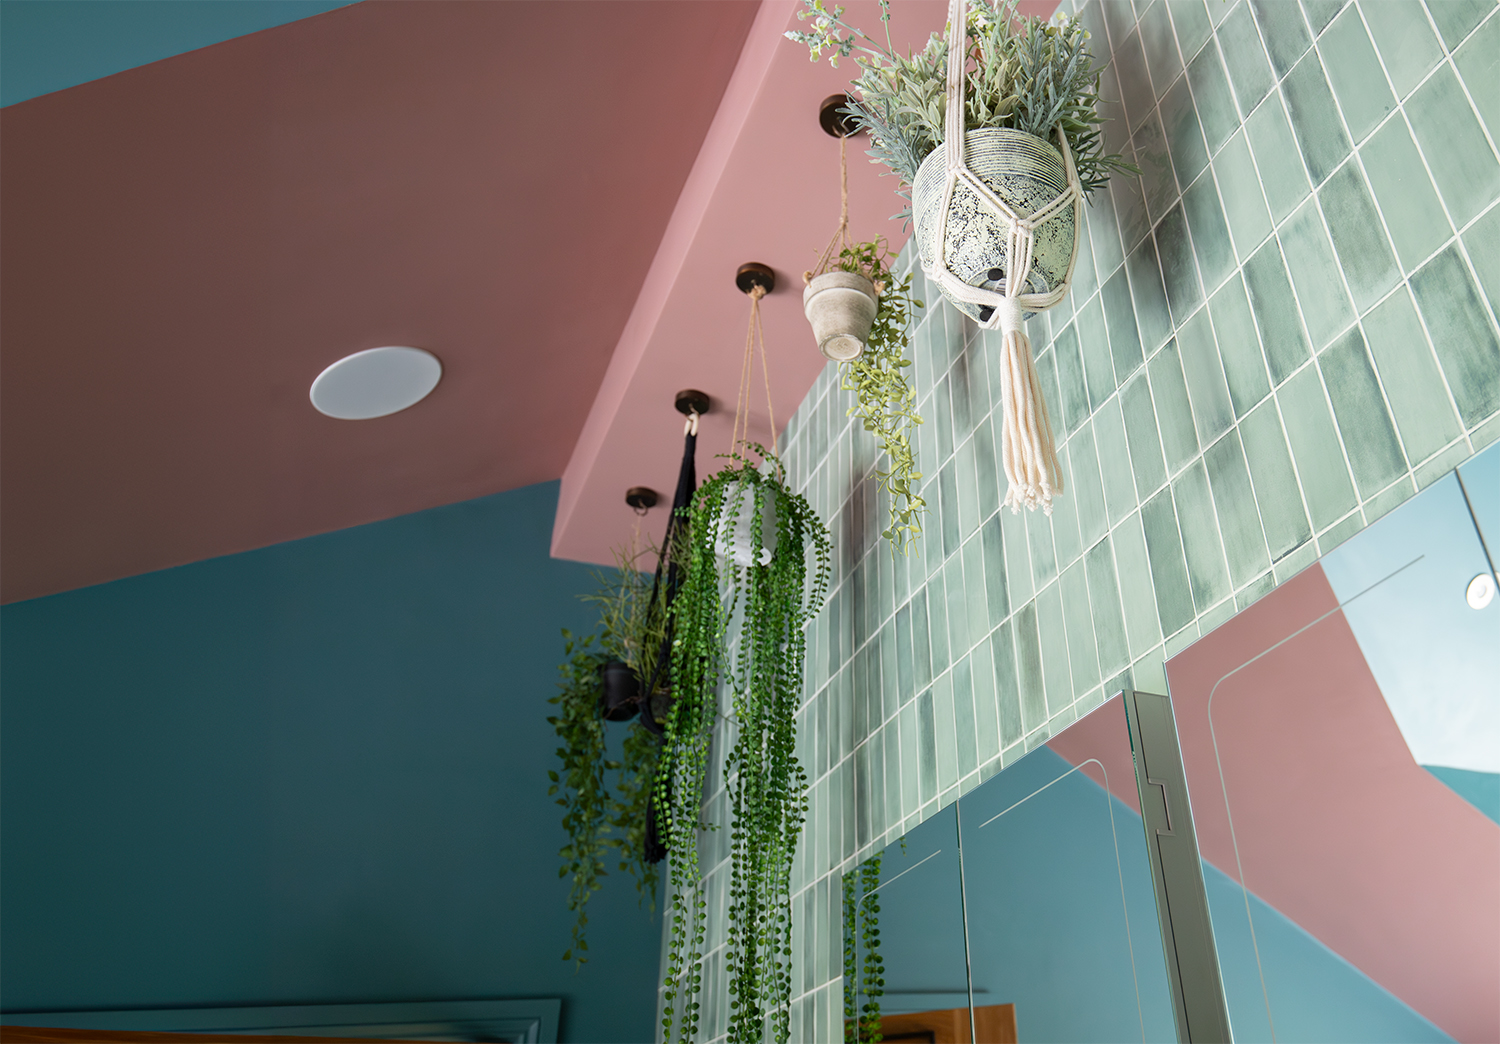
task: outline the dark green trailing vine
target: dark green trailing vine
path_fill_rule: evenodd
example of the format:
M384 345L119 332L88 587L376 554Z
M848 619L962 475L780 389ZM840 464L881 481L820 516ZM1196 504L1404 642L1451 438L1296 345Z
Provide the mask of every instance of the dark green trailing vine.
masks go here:
M841 388L856 393L857 401L846 413L859 416L865 430L875 435L888 461L888 469L877 473L878 482L890 497L889 525L881 533L896 548L908 551L920 533L925 501L918 492L922 475L917 469L909 434L923 420L915 411L916 395L905 373L913 362L904 355L910 343L910 325L915 309L923 307L911 294L912 276L894 277L890 271L888 245L882 238L843 249L838 262L842 270L863 275L876 285L879 295L878 309L862 355L841 365Z
M731 696L730 748L724 762L730 802L731 856L726 964L730 1005L728 1040L732 1044L788 1040L791 981L790 867L806 813L806 776L795 756L795 711L802 692L806 624L824 603L832 545L827 531L803 497L786 489L778 461L756 446L764 461L759 467L740 454L699 489L692 504L684 582L674 602L673 687L676 699L668 719L657 796L665 821L672 885L671 932L663 1014L664 1040L692 1040L699 1027L706 906L698 850L704 787L721 686ZM762 510L774 504L777 544L768 564L744 566L715 552L715 536L748 512L755 561L761 559Z
M560 691L548 701L558 707L558 713L548 718L561 743L556 752L563 769L549 771L549 793L564 810L563 826L570 840L560 851L559 877L572 878L567 909L577 912L571 944L562 959L587 963L587 903L606 875L609 862L633 876L640 900L655 905L658 869L644 858L646 823L660 741L636 720L627 725L619 761L606 757L607 724L601 716L602 668L607 661L621 660L639 671L664 629L650 601L651 576L635 569L640 554L618 556L619 569L615 575L601 574L599 592L584 597L601 608L599 633L580 637L563 629L565 662L560 666ZM612 791L607 781L607 773L616 773Z
M883 960L880 953L880 933L878 925L880 876L882 855L877 854L843 876L844 1004L844 1038L847 1044L876 1044L883 1040L880 1011L880 999L883 994Z

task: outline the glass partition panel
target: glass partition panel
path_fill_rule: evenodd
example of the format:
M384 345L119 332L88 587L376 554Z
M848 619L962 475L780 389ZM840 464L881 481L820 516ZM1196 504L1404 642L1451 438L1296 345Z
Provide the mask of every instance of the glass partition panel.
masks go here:
M1235 1041L1500 1041L1500 709L1500 599L1473 596L1495 583L1484 532L1500 530L1500 517L1487 521L1475 506L1500 503L1500 446L1496 446L1379 520L1170 660L1167 668Z
M1027 1041L1174 1041L1176 1037L1123 702L1118 695L959 801L970 962L976 1007L1001 1002L1013 1005L1016 1039Z

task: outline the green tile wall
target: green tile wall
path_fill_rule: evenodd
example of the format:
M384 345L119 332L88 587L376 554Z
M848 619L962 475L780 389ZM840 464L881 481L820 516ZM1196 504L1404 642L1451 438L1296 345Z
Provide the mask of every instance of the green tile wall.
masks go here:
M1500 231L1496 4L1369 0L1304 6L1292 0L1095 0L1081 8L1101 59L1112 41L1114 66L1104 75L1109 146L1134 157L1143 179L1116 182L1089 208L1073 297L1029 327L1068 485L1052 517L999 512L997 335L979 331L931 293L913 341L919 406L918 454L930 509L919 555L893 558L878 535L887 504L874 485L875 446L847 415L835 368L825 370L786 429L781 446L791 479L830 525L838 545L830 604L809 629L806 699L798 718L800 756L812 780L809 817L794 872L795 955L793 1041L840 1041L839 874L983 781L1123 686L1163 687L1163 661L1500 435L1500 331L1496 324ZM713 871L706 1027L723 1034L723 864Z

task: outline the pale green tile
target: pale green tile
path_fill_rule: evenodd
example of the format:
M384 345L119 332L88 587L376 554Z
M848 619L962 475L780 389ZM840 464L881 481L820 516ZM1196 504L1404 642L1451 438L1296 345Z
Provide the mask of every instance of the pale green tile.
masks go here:
M1200 283L1183 208L1180 204L1171 208L1154 233L1161 262L1166 292L1174 324L1180 327L1187 317L1203 301L1203 291Z
M1444 373L1465 424L1472 427L1500 409L1500 345L1477 288L1455 247L1449 246L1412 277L1411 285Z
M1112 195L1107 192L1096 192L1090 199L1090 205L1086 208L1088 229L1096 268L1101 277L1107 280L1123 263L1124 255Z
M976 771L979 763L978 754L976 711L974 702L971 663L967 657L955 664L952 674L958 774L963 778Z
M1163 129L1179 185L1190 184L1207 165L1209 157L1194 105L1187 78L1183 77L1176 82L1161 100L1160 113Z
M1469 434L1469 441L1476 453L1497 441L1500 441L1500 415L1496 415L1471 430Z
M1172 341L1154 357L1149 366L1149 374L1165 458L1169 473L1175 473L1198 452L1199 446L1196 435L1192 413L1176 342Z
M1089 546L1102 536L1108 527L1105 509L1102 480L1092 424L1079 431L1067 445L1072 476L1071 495L1075 498L1081 541L1084 546Z
M1196 615L1172 498L1170 490L1164 490L1143 506L1141 514L1158 616L1163 634L1173 634L1192 621ZM1122 573L1124 581L1133 579ZM1120 532L1128 528L1122 525Z
M1333 89L1353 140L1357 143L1363 140L1396 105L1380 62L1356 7L1351 4L1331 25L1318 42Z
M1403 289L1387 299L1364 319L1364 329L1375 367L1390 403L1401 438L1412 461L1423 461L1462 434L1462 427L1451 403L1434 356L1429 348L1408 291Z
M1052 351L1056 360L1059 397L1057 417L1061 422L1061 432L1072 433L1090 412L1085 374L1079 348L1079 338L1075 325L1069 324L1054 339Z
M1085 562L1094 632L1096 636L1099 667L1103 675L1109 676L1125 668L1129 661L1124 620L1122 613L1111 543L1107 538L1087 551Z
M1191 85L1202 132L1210 154L1214 154L1240 126L1240 116L1217 48L1205 46L1189 64L1188 78Z
M1159 114L1153 110L1135 131L1132 140L1135 162L1141 171L1141 183L1148 215L1153 225L1178 199L1178 187L1173 171L1169 152Z
M985 632L983 615L973 616L970 612L970 602L961 554L955 554L944 568L944 579L943 588L946 599L946 612L952 661L957 662ZM976 578L976 584L982 583L982 576ZM973 634L969 629L973 620Z
M1279 223L1308 195L1310 188L1299 150L1279 94L1274 91L1247 120L1245 126L1273 221Z
M1482 20L1495 9L1495 0L1432 0L1429 4L1429 10L1443 40L1450 50L1456 48Z
M939 471L937 507L937 535L941 536L942 557L945 559L956 550L961 539L957 498L957 480L954 461L950 459Z
M1373 135L1360 150L1363 165L1395 245L1403 270L1409 272L1451 237L1452 230L1404 120L1393 119Z
M975 645L989 632L988 619L988 607L986 595L987 577L984 566L982 539L971 539L962 549L961 554L966 602L965 606L969 636L968 647Z
M1212 29L1203 0L1167 0L1182 54L1189 60L1198 53L1211 34Z
M1230 79L1242 113L1249 114L1273 87L1275 81L1248 4L1238 4L1221 24L1218 31Z
M1092 258L1091 238L1085 234L1076 236L1077 250L1069 298L1076 305L1088 300L1097 289L1098 281Z
M1144 188L1141 178L1118 175L1110 179L1109 190L1114 207L1123 246L1127 253L1149 232L1150 224L1144 201ZM1134 162L1134 153L1128 143L1117 149L1128 162Z
M1009 613L1010 609L1007 573L1004 554L1004 540L1000 516L996 514L990 516L982 526L981 538L984 566L986 600L988 609L988 623L991 628L997 626Z
M1242 611L1254 603L1274 589L1275 584L1274 573L1267 572L1255 580L1236 595L1235 602L1236 611Z
M1184 205L1204 288L1211 292L1236 268L1234 252L1218 191L1212 176L1201 177L1184 195Z
M1115 381L1110 355L1110 348L1104 314L1100 297L1096 295L1079 308L1076 325L1085 374L1085 381L1091 410L1096 409L1115 390Z
M1128 114L1128 125L1133 132L1152 111L1155 101L1155 96L1148 74L1144 52L1137 32L1132 31L1122 39L1118 39L1113 48L1113 65L1120 88L1120 99Z
M1260 346L1246 291L1240 277L1229 280L1214 296L1210 304L1211 315L1231 400L1236 417L1240 417L1271 392L1266 365Z
M1058 460L1064 488L1061 494L1053 498L1052 524L1056 554L1059 562L1065 567L1081 555L1083 550L1079 530L1077 515L1077 499L1072 493L1069 483L1070 468L1068 459L1069 451L1067 445L1058 449Z
M1442 67L1415 92L1407 103L1407 111L1417 142L1428 161L1439 191L1455 223L1462 228L1500 195L1500 166L1456 77L1450 68Z
M1203 613L1198 623L1198 630L1201 635L1206 636L1233 617L1236 611L1236 605L1233 598L1227 598Z
M991 641L982 641L975 649L971 656L976 728L976 742L980 763L985 762L999 753L1001 746L998 724L998 707Z
M1476 272L1484 297L1490 304L1492 310L1500 313L1500 207L1495 207L1485 214L1465 233L1463 240Z
M1302 0L1303 8L1314 36L1319 36L1334 19L1337 14L1345 7L1345 0Z
M1270 555L1273 561L1278 560L1308 540L1313 534L1306 515L1286 439L1274 401L1268 401L1245 417L1239 428Z
M1325 555L1341 545L1356 533L1362 530L1365 525L1364 519L1357 511L1343 519L1318 536L1317 542L1321 556Z
M1159 647L1154 652L1136 661L1132 666L1132 672L1135 687L1140 691L1166 695L1167 690L1163 659L1163 650Z
M1002 749L1020 739L1025 731L1023 720L1023 688L1018 687L1016 668L1017 659L1012 634L1012 623L1008 621L993 633L990 644L993 659ZM1032 711L1039 714L1044 711L1044 707ZM1034 616L1031 625L1034 631ZM1024 612L1018 622L1024 618Z
M1164 3L1152 3L1141 16L1140 33L1145 52L1146 64L1156 88L1158 96L1180 75L1183 69L1167 8Z
M1095 631L1084 564L1081 560L1076 562L1063 573L1060 584L1066 627L1073 692L1076 695L1098 684L1100 677Z
M970 438L960 445L955 458L958 487L959 524L961 539L966 539L977 530L980 518L978 500L978 484L976 439ZM882 527L887 515L872 510L873 521ZM874 537L879 536L878 530Z
M1240 131L1231 138L1213 162L1213 169L1218 182L1233 243L1239 257L1247 257L1270 234L1272 227L1259 180L1244 133Z
M1446 475L1470 456L1470 447L1465 441L1458 441L1437 454L1424 464L1415 469L1415 477L1417 488L1423 489Z
M948 669L955 655L963 650L952 650L949 644L950 627L948 618L947 593L943 572L940 568L929 576L927 588L927 609L929 628L928 637L931 649L933 678L939 677Z
M1339 267L1317 209L1310 200L1279 230L1278 234L1305 325L1314 349L1321 348L1348 326L1355 318L1339 275Z
M1221 537L1233 587L1239 588L1269 568L1270 557L1238 432L1232 432L1205 452L1205 462L1218 518Z
M1046 702L1049 718L1071 702L1073 695L1060 587L1056 582L1040 592L1036 600L1037 624L1046 694Z
M1122 381L1141 365L1143 353L1126 271L1122 264L1107 281L1101 291L1101 297L1107 321L1111 356L1116 379Z
M1421 0L1382 0L1362 6L1376 46L1400 98L1404 98L1442 58L1443 52L1433 32Z
M1308 367L1280 387L1276 393L1303 491L1315 530L1321 530L1357 506L1354 489L1325 397L1321 380L1315 367Z
M1094 427L1108 518L1113 525L1135 508L1137 502L1123 421L1118 398L1114 398L1105 404L1095 416Z
M934 729L934 745L936 776L939 792L955 784L958 778L958 764L955 713L951 674L946 674L935 681L932 690Z
M1388 292L1401 277L1368 188L1357 163L1351 162L1338 170L1319 191L1319 199L1357 311L1363 313Z
M1206 446L1213 442L1233 425L1235 417L1211 326L1209 313L1206 309L1197 313L1180 329L1177 343L1181 357L1181 363L1192 404L1199 444Z
M927 591L923 589L915 592L910 603L912 632L914 680L913 691L921 691L929 685L934 673L932 664L931 647L931 630L927 607Z
M1454 62L1483 121L1494 138L1500 138L1500 18L1491 17L1454 53Z
M1309 540L1276 563L1273 571L1277 585L1281 584L1300 573L1317 560L1319 552L1317 542L1313 540Z
M1274 67L1279 76L1285 76L1311 44L1311 37L1298 4L1276 0L1252 0L1252 4Z
M1131 654L1137 656L1154 646L1162 639L1151 569L1139 515L1133 514L1114 531L1110 541L1099 544L1095 548L1113 546L1117 561L1121 600L1124 608L1124 624ZM1095 553L1091 549L1089 562Z
M1173 328L1159 269L1153 237L1147 236L1127 259L1127 267L1141 339L1147 356L1172 335Z
M1054 579L1059 572L1049 516L1039 511L1022 511L1025 524L1035 586L1039 590Z
M1199 461L1185 470L1173 483L1172 487L1194 603L1200 613L1229 595L1232 590L1224 559L1224 553L1215 514L1204 463Z
M1307 54L1288 75L1283 85L1289 115L1305 162L1315 184L1321 183L1343 160L1351 150L1349 138L1345 132L1322 66L1315 51Z
M998 515L1001 521L1006 567L1006 572L1010 603L1013 608L1030 600L1035 589L1032 580L1029 549L1027 545L1026 524L1023 517L1004 509Z
M1127 384L1121 391L1125 427L1138 497L1143 500L1148 497L1166 481L1166 471L1157 424L1156 414L1146 374L1142 373Z
M975 430L973 442L977 483L977 499L979 518L987 519L997 511L1001 502L1000 479L1001 469L995 450L993 422L987 417Z
M1059 413L1060 395L1055 362L1055 353L1049 348L1036 362L1036 370L1041 389L1044 397L1042 405L1049 425L1055 436L1062 437L1063 430ZM1004 417L1001 408L997 405L994 412L995 422L995 436L992 442L996 461L1003 459L1001 453L1000 418ZM998 364L991 368L998 371Z

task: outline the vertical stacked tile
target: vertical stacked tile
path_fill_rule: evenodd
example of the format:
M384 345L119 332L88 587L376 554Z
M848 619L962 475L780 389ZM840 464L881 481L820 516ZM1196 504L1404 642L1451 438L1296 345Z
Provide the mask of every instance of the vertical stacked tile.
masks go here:
M1122 686L1162 689L1163 661L1500 436L1500 17L1492 0L1135 0L1094 0L1077 8L1103 60L1107 145L1142 168L1140 180L1117 178L1089 206L1072 297L1029 326L1068 484L1052 516L1000 512L997 337L977 330L927 288L913 346L921 425L915 439L929 510L918 554L894 557L879 535L888 504L876 485L877 447L846 414L852 399L832 366L821 375L785 432L782 446L791 479L829 525L837 543L829 605L809 627L806 694L797 719L799 754L811 780L810 812L794 870L794 1041L841 1040L840 874L1024 754ZM714 895L710 944L722 945L723 895ZM705 980L722 994L720 949ZM709 1003L713 1032L722 1035L725 1013Z

